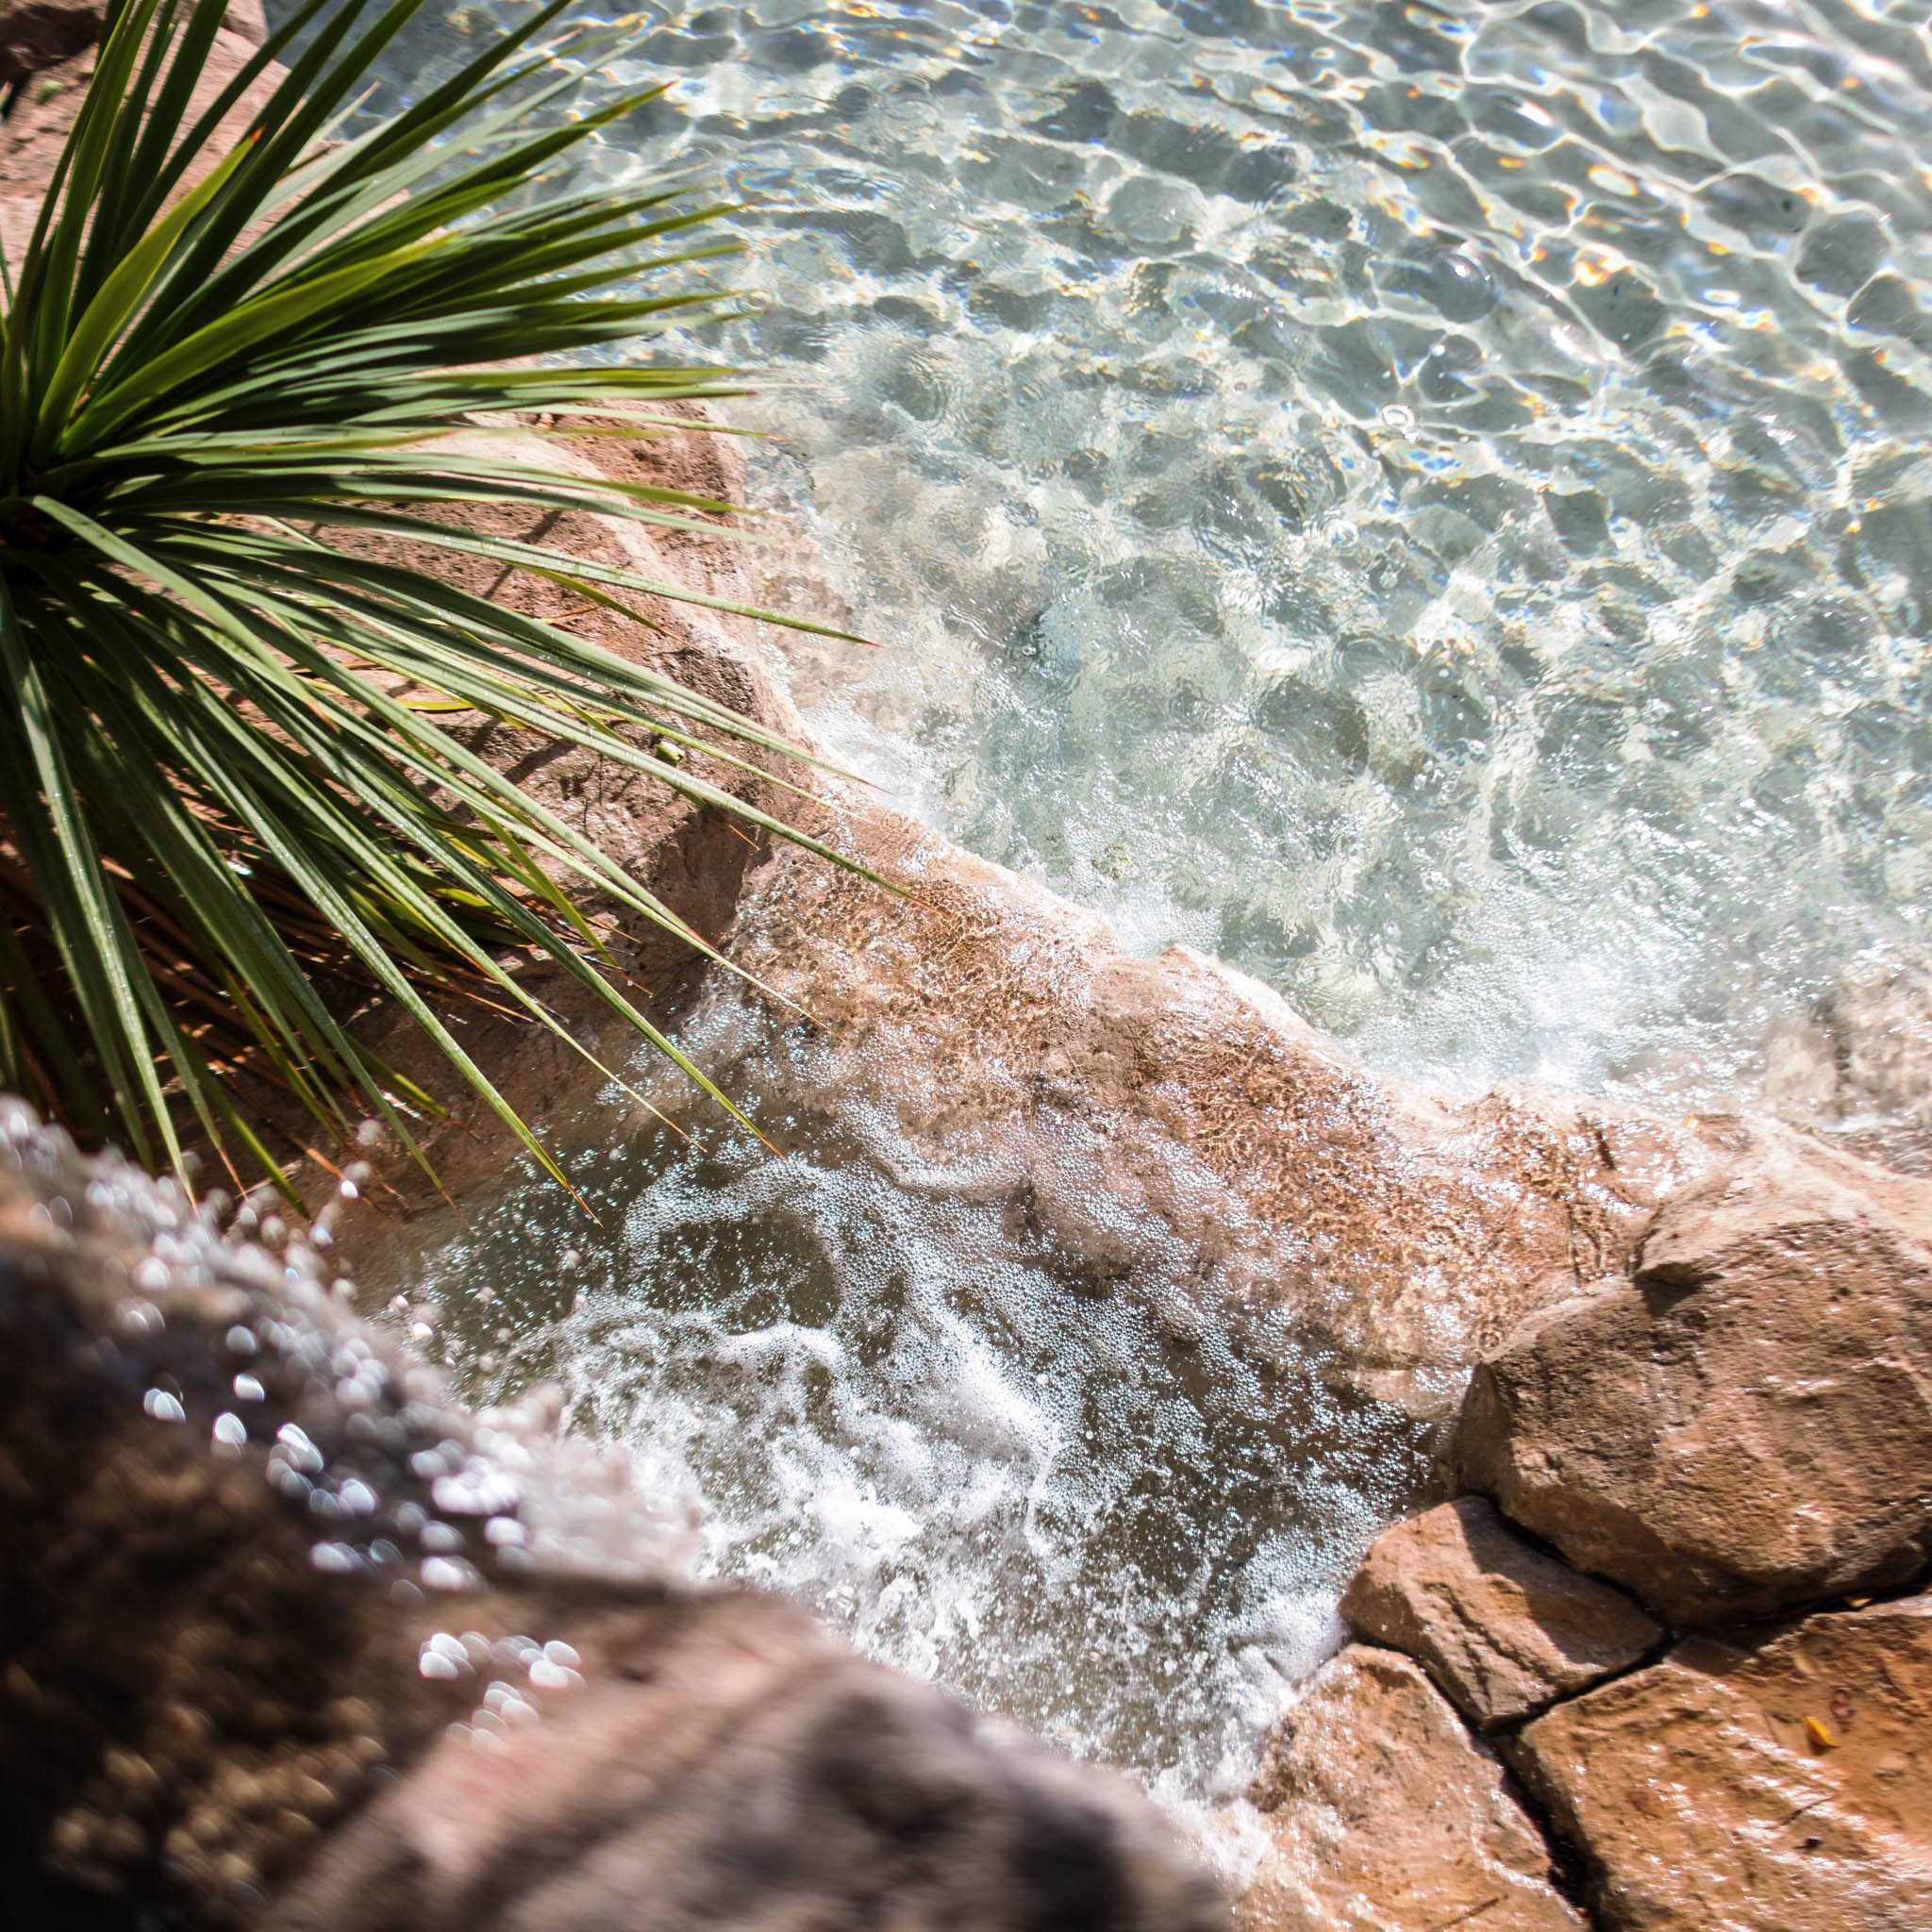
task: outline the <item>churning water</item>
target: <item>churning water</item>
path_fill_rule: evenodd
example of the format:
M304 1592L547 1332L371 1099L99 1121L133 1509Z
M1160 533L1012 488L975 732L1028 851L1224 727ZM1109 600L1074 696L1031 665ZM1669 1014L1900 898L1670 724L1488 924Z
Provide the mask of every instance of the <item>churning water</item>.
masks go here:
M1923 937L1927 892L1932 592L1932 45L1925 7L1795 0L1467 5L757 0L638 14L635 50L583 73L582 101L657 77L670 93L611 130L589 166L616 185L668 163L698 165L746 204L731 281L758 304L724 346L793 375L741 413L773 431L754 489L813 531L858 625L892 648L860 659L774 643L796 695L826 740L961 841L1108 912L1136 947L1185 939L1257 974L1377 1063L1472 1085L1507 1075L1707 1102L1754 1092L1766 1029L1865 946ZM1338 1409L1308 1374L1257 1370L1174 1313L1180 1270L1156 1254L1131 1294L1084 1301L959 1178L908 1174L883 1132L854 1123L841 1154L775 1167L613 1135L587 1125L591 1184L617 1238L594 1248L549 1198L507 1189L429 1268L493 1284L501 1321L452 1302L452 1347L485 1392L541 1373L564 1381L581 1426L625 1437L707 1499L713 1565L801 1591L874 1646L1099 1753L1205 1790L1264 1684L1321 1642L1335 1577L1411 1474L1399 1431ZM439 17L395 71L415 86L511 14L481 4Z
M1422 1432L1409 1417L1324 1386L1319 1364L1265 1320L1232 1333L1216 1283L1157 1219L1096 1194L1094 1212L1126 1263L1100 1279L1018 1210L1021 1150L990 1145L950 1161L914 1156L892 1124L847 1103L787 1132L788 1096L824 1094L830 1059L725 996L683 1026L682 1041L706 1060L730 1054L734 1086L796 1156L781 1162L736 1133L681 1145L620 1109L593 1107L559 1138L573 1175L603 1224L595 1229L523 1168L461 1207L391 1239L358 1275L366 1297L403 1293L475 1399L509 1402L538 1380L561 1388L565 1427L630 1445L645 1491L696 1503L701 1569L791 1593L892 1664L941 1681L1072 1751L1129 1767L1176 1806L1236 1794L1252 1774L1254 1741L1283 1694L1333 1647L1337 1594L1368 1539L1415 1493L1423 1474ZM1026 1149L1077 1177L1087 1150L1071 1124L1058 1145ZM639 1069L664 1104L680 1104L675 1077Z

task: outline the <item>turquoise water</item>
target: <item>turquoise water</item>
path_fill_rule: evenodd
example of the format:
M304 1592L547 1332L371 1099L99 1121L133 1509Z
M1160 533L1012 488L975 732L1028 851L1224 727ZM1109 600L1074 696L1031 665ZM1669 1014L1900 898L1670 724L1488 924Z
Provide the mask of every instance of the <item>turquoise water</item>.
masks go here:
M1932 52L1924 9L1783 5L764 5L641 12L635 52L583 72L582 101L655 77L671 92L609 133L588 168L612 184L686 164L746 203L732 280L755 304L723 345L782 373L740 416L768 429L752 490L818 544L824 585L888 652L846 655L772 640L773 660L823 738L958 840L1108 913L1137 950L1185 940L1257 974L1380 1066L1473 1086L1509 1076L1714 1106L1757 1097L1767 1035L1870 947L1919 941L1926 920L1932 392ZM1211 1320L1214 1285L1133 1224L1116 1230L1141 1260L1097 1297L1014 1231L1001 1165L920 1166L879 1122L852 1117L780 1169L739 1150L677 1151L615 1109L574 1130L607 1230L593 1239L559 1198L514 1178L386 1258L389 1281L443 1302L438 1344L479 1397L558 1379L575 1426L619 1441L704 1512L706 1566L794 1591L891 1661L936 1675L1180 1799L1236 1790L1271 1703L1332 1638L1335 1588L1374 1527L1414 1493L1419 1430L1400 1416L1341 1403L1284 1332L1258 1371ZM417 87L508 13L475 6L432 22L393 70ZM812 1072L741 1040L725 1058L778 1108Z

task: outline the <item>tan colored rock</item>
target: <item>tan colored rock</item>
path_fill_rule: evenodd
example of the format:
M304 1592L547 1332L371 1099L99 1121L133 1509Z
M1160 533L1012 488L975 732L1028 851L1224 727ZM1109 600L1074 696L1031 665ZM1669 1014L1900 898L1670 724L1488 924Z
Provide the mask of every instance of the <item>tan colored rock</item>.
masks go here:
M1397 1524L1377 1539L1343 1596L1340 1612L1355 1634L1415 1657L1471 1721L1486 1730L1522 1719L1637 1663L1664 1636L1660 1627L1623 1592L1572 1569L1514 1534L1487 1499L1466 1496Z
M1683 1628L1767 1617L1812 1600L1908 1581L1932 1556L1932 1185L1879 1171L1795 1136L1766 1139L1746 1160L1672 1199L1642 1244L1634 1286L1617 1288L1537 1315L1474 1374L1457 1427L1455 1456L1463 1479L1583 1569L1623 1583L1668 1623Z
M100 38L106 16L106 0L6 0L0 7L0 89L13 88L92 47Z
M1271 1844L1235 1913L1239 1932L1430 1932L1474 1921L1487 1932L1581 1932L1583 1922L1552 1886L1547 1848L1507 1787L1504 1767L1466 1728L1416 1664L1389 1651L1351 1645L1321 1671L1274 1740L1252 1794L1268 1818Z
M1853 1612L1828 1614L1728 1641L1703 1635L1680 1643L1662 1663L1561 1705L1521 1733L1513 1757L1560 1831L1581 1848L1593 1874L1592 1909L1605 1932L1920 1932L1932 1924L1932 1596L1922 1595Z
M0 242L10 264L23 256L40 209L41 201L76 116L94 66L97 21L68 57L43 64L23 82L0 128ZM191 96L186 117L191 121L206 110L256 55L258 23L241 8L218 33ZM246 90L200 159L184 176L182 192L201 179L246 132L250 118L270 96L282 70L272 68ZM93 17L82 8L63 14L77 35Z

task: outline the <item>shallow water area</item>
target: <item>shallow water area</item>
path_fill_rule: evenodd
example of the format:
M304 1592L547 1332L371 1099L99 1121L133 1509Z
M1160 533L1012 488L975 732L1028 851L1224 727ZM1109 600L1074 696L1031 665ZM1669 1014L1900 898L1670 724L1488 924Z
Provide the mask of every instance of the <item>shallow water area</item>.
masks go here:
M1335 1599L1369 1538L1415 1493L1423 1473L1421 1426L1398 1411L1336 1394L1285 1328L1261 1321L1234 1335L1213 1281L1162 1228L1099 1201L1108 1260L1072 1252L1027 1219L1014 1150L991 1142L923 1161L881 1121L823 1094L824 1056L725 1001L682 1040L711 1064L721 1050L791 1158L776 1161L740 1135L688 1144L608 1104L558 1130L574 1175L603 1228L521 1169L446 1214L394 1236L358 1274L366 1302L403 1293L471 1401L508 1404L540 1380L561 1388L567 1430L627 1445L646 1493L691 1499L698 1514L699 1571L780 1591L814 1607L874 1657L941 1682L1070 1751L1128 1768L1184 1813L1240 1794L1265 1721L1339 1638Z
M719 272L760 309L721 336L727 352L782 374L741 415L779 435L758 461L758 499L804 520L859 625L892 647L883 658L776 644L817 730L958 839L1107 911L1138 948L1182 939L1257 974L1377 1063L1474 1088L1505 1076L1723 1105L1756 1097L1766 1031L1864 947L1923 937L1931 759L1926 687L1932 65L1924 9L1746 0L1483 7L1131 0L1121 6L756 4L641 10L622 58L586 61L579 102L656 78L670 92L612 129L590 170L613 183L687 164L741 201L746 258ZM426 75L517 7L456 8L417 50Z

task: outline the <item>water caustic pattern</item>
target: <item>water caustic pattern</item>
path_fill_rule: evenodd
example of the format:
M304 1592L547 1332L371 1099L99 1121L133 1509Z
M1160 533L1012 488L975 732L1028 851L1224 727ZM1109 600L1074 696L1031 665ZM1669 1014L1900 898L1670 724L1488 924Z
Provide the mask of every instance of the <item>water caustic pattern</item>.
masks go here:
M630 1445L644 1492L691 1495L700 1507L701 1568L794 1595L885 1661L938 1680L1071 1751L1129 1767L1177 1804L1240 1790L1262 1724L1336 1638L1335 1597L1370 1537L1415 1491L1423 1467L1420 1427L1399 1414L1336 1396L1280 1335L1231 1337L1195 1264L1160 1227L1120 1211L1111 1268L1066 1253L1030 1219L999 1148L939 1167L918 1162L890 1126L846 1108L836 1130L786 1131L782 1094L810 1091L821 1068L798 1045L781 1046L743 1084L774 1132L815 1151L781 1163L738 1137L699 1151L639 1130L573 1153L572 1171L604 1226L597 1230L525 1175L462 1206L468 1230L433 1224L388 1242L363 1291L441 1300L438 1341L477 1400L513 1400L541 1379L561 1387L567 1428Z
M1765 1026L1861 946L1923 931L1932 734L1924 715L1930 540L1932 59L1923 6L1819 4L1261 5L1243 0L966 6L758 4L642 13L637 56L585 73L582 100L651 76L674 83L665 101L613 130L598 162L610 175L690 160L749 204L731 279L764 306L724 345L804 378L750 408L785 440L761 460L763 494L813 519L859 623L894 648L884 660L800 663L796 690L827 737L963 841L1112 913L1131 944L1187 939L1259 974L1381 1063L1473 1083L1512 1074L1708 1101L1753 1091ZM504 13L469 9L438 29L441 58Z

